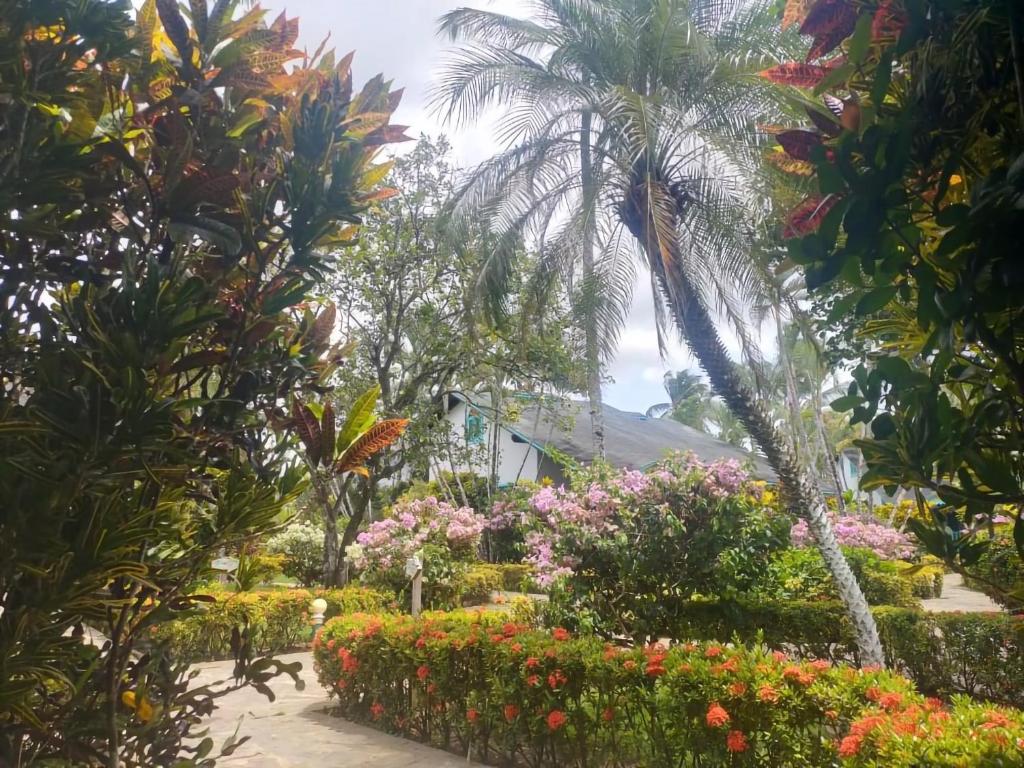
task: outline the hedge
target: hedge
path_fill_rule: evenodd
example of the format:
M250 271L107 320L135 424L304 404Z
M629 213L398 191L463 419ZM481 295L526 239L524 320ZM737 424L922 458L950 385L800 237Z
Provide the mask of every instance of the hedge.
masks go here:
M998 613L934 613L894 607L876 607L873 611L886 654L887 665L911 678L928 695L945 696L960 693L1024 708L1024 617ZM836 602L693 602L676 613L674 626L666 628L665 636L687 640L736 638L743 642L762 641L771 648L791 651L803 658L817 658L832 661L857 661L856 644L842 605Z
M564 628L548 633L501 621L500 613L425 617L352 615L331 621L313 643L319 681L337 697L342 715L402 736L414 738L489 763L536 766L769 766L773 768L833 766L1024 766L1024 713L1011 709L979 705L962 696L949 707L916 693L908 680L891 672L790 660L782 653L760 648L730 648L717 643L619 649L592 637L572 637Z
M247 630L253 651L261 654L286 651L308 643L313 638L309 604L316 596L325 599L328 605L325 616L329 618L358 611L382 611L391 607L394 599L389 595L370 588L352 586L339 589L289 589L240 592L212 592L213 601L202 605L184 617L154 627L152 638L153 643L165 643L174 658L194 662L230 657L232 632Z

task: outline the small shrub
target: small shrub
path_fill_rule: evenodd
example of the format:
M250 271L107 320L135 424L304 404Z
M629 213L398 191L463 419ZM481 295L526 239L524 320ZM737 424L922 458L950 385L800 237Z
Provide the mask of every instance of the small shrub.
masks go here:
M150 639L151 643L167 645L173 659L194 662L230 657L232 632L246 632L255 653L274 653L289 650L309 642L312 636L309 606L312 599L322 596L328 604L326 616L331 617L357 612L386 610L392 603L391 595L363 587L347 587L342 589L322 590L289 589L235 593L224 591L213 591L214 601L201 606L185 616L154 627Z
M324 533L323 529L309 523L295 522L268 540L266 548L268 554L283 555L282 571L285 575L295 579L303 586L311 586L321 580L323 571L324 545Z
M464 605L478 605L490 602L492 594L503 588L503 573L497 566L486 564L480 564L471 567L463 574L460 581L459 602Z
M1024 715L1018 711L958 701L950 711L916 693L908 680L890 672L791 660L782 653L710 643L619 649L590 636L573 636L563 629L539 632L493 612L423 617L354 615L332 621L313 642L319 680L338 700L344 716L489 762L538 766L684 765L794 767L864 765L910 768L925 766L1024 765L1018 746L1024 742ZM900 728L911 722L916 739L906 738Z

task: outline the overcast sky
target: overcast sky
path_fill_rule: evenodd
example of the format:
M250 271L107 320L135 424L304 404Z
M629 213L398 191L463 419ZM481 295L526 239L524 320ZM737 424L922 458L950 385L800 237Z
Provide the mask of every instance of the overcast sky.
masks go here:
M443 58L447 43L436 36L436 21L444 12L464 5L523 15L527 4L518 0L349 0L338 2L327 0L264 0L265 5L275 14L283 9L300 19L300 45L313 50L326 33L331 35L330 44L341 54L355 49L354 69L355 86L381 71L399 87L405 87L405 95L393 122L410 125L409 135L446 133L452 144L457 164L470 167L502 148L496 143L492 124L464 128L447 126L431 112L426 102L431 80ZM631 315L609 374L611 380L604 389L606 402L621 409L641 411L667 398L661 381L665 371L696 367L693 360L683 346L675 344L664 362L659 356L648 275L641 270Z

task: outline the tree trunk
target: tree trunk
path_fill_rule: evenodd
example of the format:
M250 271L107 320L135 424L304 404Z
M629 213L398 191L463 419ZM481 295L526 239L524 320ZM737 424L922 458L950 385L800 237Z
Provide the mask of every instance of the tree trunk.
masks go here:
M581 189L585 219L583 223L582 252L583 285L585 293L585 344L586 382L595 458L604 459L605 451L600 353L596 315L594 303L597 299L594 256L595 240L594 222L592 218L594 190L593 163L591 144L592 115L590 111L583 111L580 143Z
M643 176L636 180L621 208L623 221L644 248L650 267L657 277L671 308L674 319L715 390L736 417L742 422L777 474L783 499L792 512L806 521L832 577L855 632L859 663L884 666L884 654L872 614L861 589L841 551L818 486L805 468L801 466L790 443L768 416L763 406L743 383L699 294L683 270L678 242L678 213L683 206L659 180L653 179L642 163L637 162ZM652 182L663 186L652 189Z
M337 523L337 509L332 505L326 505L325 510L324 556L323 563L323 582L325 587L337 586L336 582L339 569L340 551L338 542Z
M707 374L716 392L743 423L778 475L784 500L794 513L806 520L826 564L829 569L854 628L861 662L867 664L884 665L884 655L874 620L860 587L841 551L818 486L815 481L799 463L791 447L747 388L743 385L710 317L691 286L687 285L676 294L685 299L672 302L674 314L692 350Z

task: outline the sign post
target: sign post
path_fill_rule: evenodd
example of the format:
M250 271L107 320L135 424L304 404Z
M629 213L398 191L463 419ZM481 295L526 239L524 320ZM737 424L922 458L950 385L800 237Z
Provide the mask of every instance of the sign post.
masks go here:
M408 559L406 565L406 575L411 578L412 582L411 593L411 613L415 617L420 614L422 606L422 562L417 553Z

